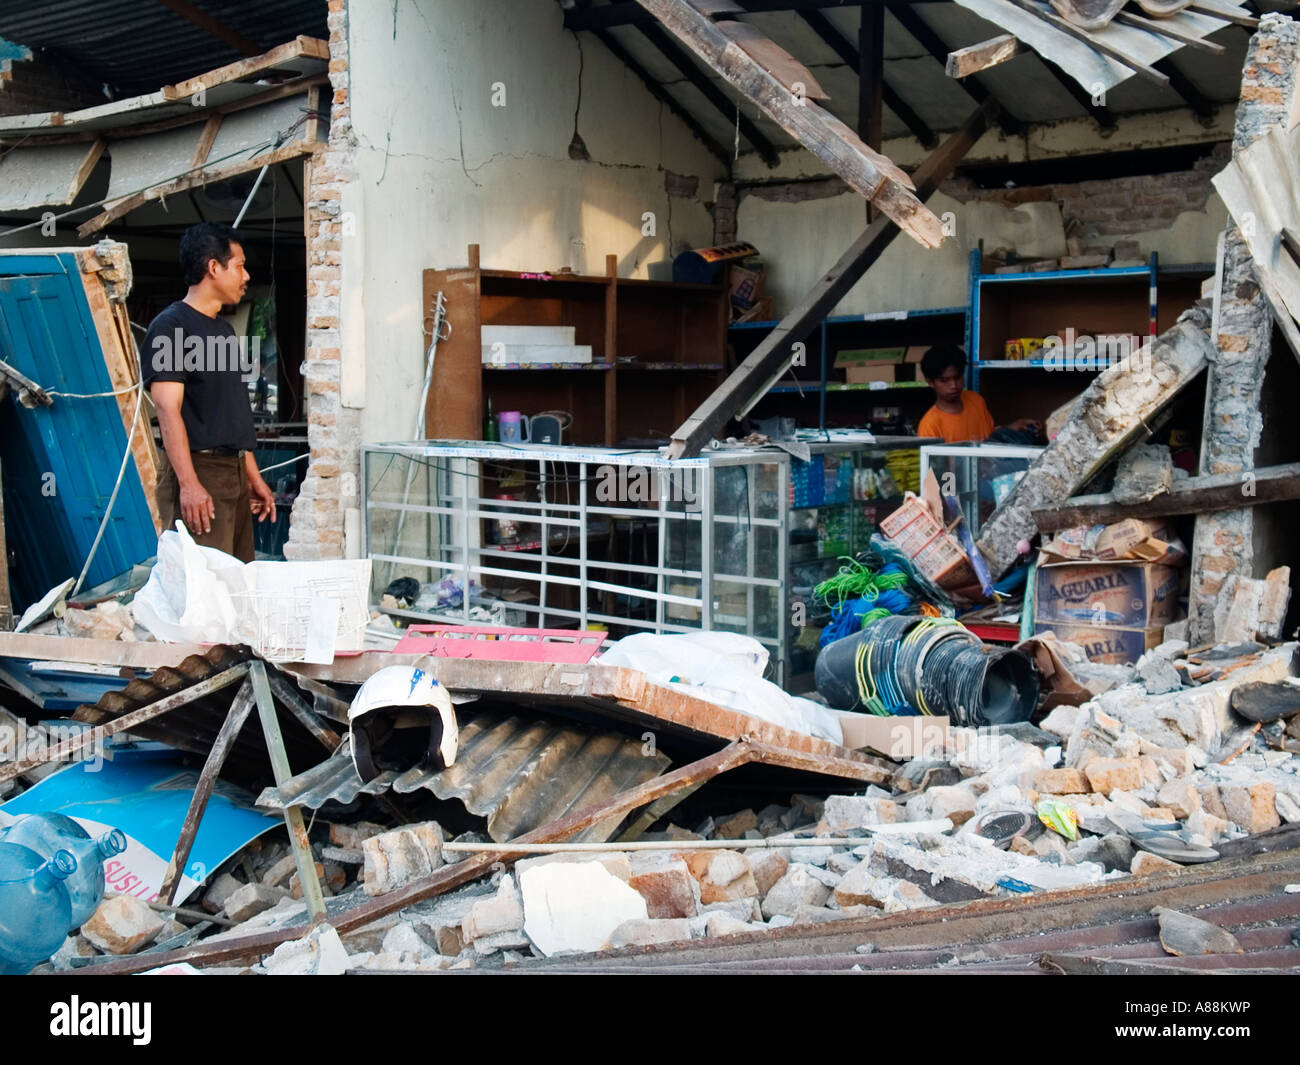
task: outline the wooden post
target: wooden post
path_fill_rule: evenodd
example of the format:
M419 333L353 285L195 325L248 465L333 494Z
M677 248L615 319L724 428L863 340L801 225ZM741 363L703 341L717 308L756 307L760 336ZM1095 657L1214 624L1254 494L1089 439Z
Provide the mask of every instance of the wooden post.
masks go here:
M279 787L292 776L264 663L258 660L249 664L248 670L276 783ZM324 899L300 806L291 806L283 810L304 899L313 923L325 920Z
M617 383L618 379L617 346L618 263L616 254L607 254L605 268L607 278L604 331L605 351L604 357L611 364L609 370L605 372L604 427L604 443L606 447L614 447L617 437Z
M189 858L199 826L221 769L254 704L254 697L251 682L247 677L238 692L204 764L159 893L161 900L169 905L173 902L185 864Z

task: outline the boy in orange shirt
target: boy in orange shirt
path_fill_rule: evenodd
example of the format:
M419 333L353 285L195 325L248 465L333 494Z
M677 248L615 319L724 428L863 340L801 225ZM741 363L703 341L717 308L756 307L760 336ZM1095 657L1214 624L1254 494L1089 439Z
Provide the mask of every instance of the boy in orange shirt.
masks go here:
M939 345L929 349L921 360L921 372L936 395L936 402L921 419L918 429L919 437L940 437L948 443L985 441L995 430L994 421L982 397L978 393L964 389L966 355L957 345ZM1038 435L1040 424L1032 419L1019 419L1005 428Z

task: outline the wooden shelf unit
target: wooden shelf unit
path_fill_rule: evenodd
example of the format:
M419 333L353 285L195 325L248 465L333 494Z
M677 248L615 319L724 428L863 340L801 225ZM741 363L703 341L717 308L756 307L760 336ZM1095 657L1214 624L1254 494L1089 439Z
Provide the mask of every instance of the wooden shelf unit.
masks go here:
M486 270L479 267L479 245L469 245L467 267L423 271L423 304L427 314L439 290L444 294L452 335L438 345L427 413L429 439L481 440L487 399L495 413L517 409L528 416L546 410L565 410L574 416L565 443L613 447L621 439L668 435L723 381L729 297L725 287L618 278L616 256L606 256L606 274L599 276ZM481 330L484 325L573 326L576 344L592 346L592 364L484 367L481 357ZM622 400L620 404L620 376L624 376Z

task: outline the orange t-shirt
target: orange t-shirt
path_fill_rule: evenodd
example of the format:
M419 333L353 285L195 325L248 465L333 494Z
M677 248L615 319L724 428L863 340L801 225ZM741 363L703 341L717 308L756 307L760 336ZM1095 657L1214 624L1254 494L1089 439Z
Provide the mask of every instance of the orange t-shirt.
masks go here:
M918 428L918 435L922 437L941 437L948 443L986 440L994 428L994 422L984 400L978 393L964 389L961 395L962 411L958 414L943 412L936 406L932 406L923 417Z

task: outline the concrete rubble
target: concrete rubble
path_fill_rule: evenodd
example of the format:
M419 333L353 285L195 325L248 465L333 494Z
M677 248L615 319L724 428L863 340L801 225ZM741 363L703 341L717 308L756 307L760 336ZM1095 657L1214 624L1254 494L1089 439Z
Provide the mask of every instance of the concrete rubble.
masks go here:
M1057 706L1031 727L949 730L944 748L898 766L889 786L827 796L792 795L788 802L715 815L689 829L670 822L641 837L663 849L609 849L528 856L464 886L339 935L328 923L276 949L245 971L257 973L413 972L512 967L533 959L612 950L672 949L673 945L938 907L989 898L1011 898L1139 878L1178 877L1194 853L1300 822L1300 745L1294 738L1300 703L1259 690L1288 682L1296 644L1235 651L1197 685L1185 643L1151 651L1127 680L1080 706ZM463 858L442 848L452 834L433 820L391 828L370 821L331 825L316 832L315 855L333 871L330 914L398 889ZM307 907L288 890L297 872L287 843L267 838L229 862L190 905L231 922L204 942L303 925ZM77 968L104 954L126 954L186 929L134 899L112 896L52 960L53 969ZM1162 944L1173 954L1234 951L1232 937L1188 914L1159 912ZM1147 662L1167 663L1180 681L1176 688L1151 695ZM1001 844L984 826L1007 815L1019 816L1025 830ZM1232 709L1236 691L1266 718L1278 706L1282 715L1262 723L1247 721ZM1038 815L1044 802L1064 811L1074 831L1053 829ZM730 846L696 850L694 841L722 841Z

